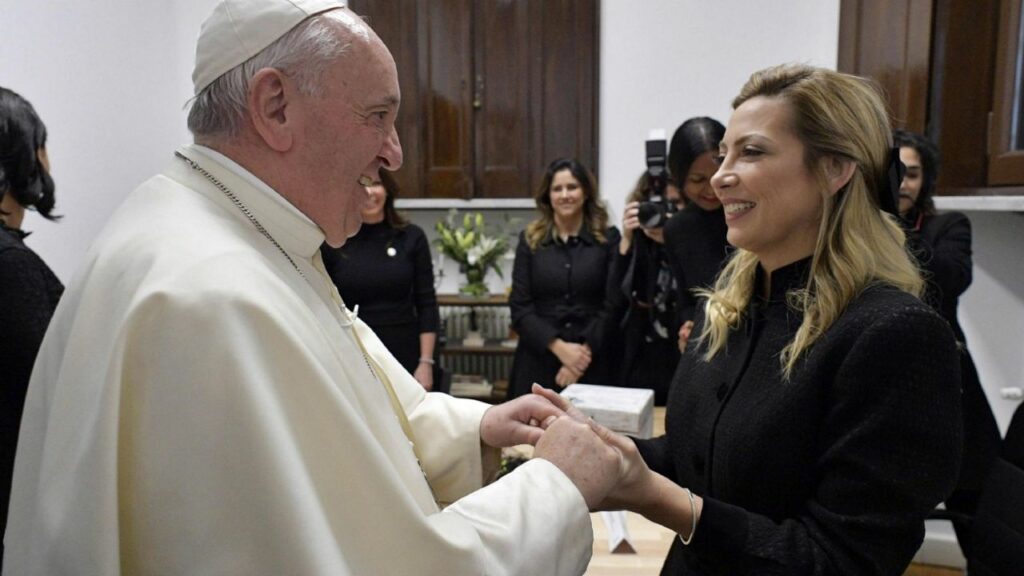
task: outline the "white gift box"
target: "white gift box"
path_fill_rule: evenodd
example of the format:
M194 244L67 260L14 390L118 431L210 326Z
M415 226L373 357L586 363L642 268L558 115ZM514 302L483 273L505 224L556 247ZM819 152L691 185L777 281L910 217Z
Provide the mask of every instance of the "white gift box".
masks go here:
M643 439L650 438L653 434L653 413L654 391L649 389L641 389L582 384L571 384L560 393L583 412L600 424L614 431Z

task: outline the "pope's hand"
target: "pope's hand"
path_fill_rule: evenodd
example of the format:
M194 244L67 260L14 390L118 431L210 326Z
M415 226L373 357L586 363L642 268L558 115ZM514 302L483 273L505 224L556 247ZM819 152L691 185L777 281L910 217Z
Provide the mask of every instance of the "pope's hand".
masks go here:
M620 456L617 479L604 500L596 504L597 509L606 510L630 510L643 512L650 500L655 497L654 475L643 460L634 442L625 436L615 433L596 423L564 397L535 384L532 389L533 394L544 397L574 420L588 425L610 447L616 450Z
M590 510L595 510L607 497L609 493L619 481L621 465L621 457L618 451L600 438L591 426L568 416L564 415L541 423L546 424L546 430L534 449L534 457L546 459L556 466L570 479L580 492Z
M545 397L534 394L529 394L501 404L493 406L485 412L480 425L480 438L486 444L493 447L504 447L525 444L535 445L543 434L540 423L560 416L565 413Z

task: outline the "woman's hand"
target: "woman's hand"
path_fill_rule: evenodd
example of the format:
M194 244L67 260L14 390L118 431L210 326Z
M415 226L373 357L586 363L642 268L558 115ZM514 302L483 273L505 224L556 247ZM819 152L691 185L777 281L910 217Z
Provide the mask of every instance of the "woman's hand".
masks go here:
M572 343L566 342L560 339L555 339L549 347L549 350L556 355L562 365L569 367L581 375L586 372L592 360L591 352L589 346L582 344Z
M428 392L432 390L433 386L433 366L424 362L420 362L414 372L413 376L421 385Z
M620 254L625 255L630 249L634 231L640 227L638 216L639 206L639 202L631 202L626 204L623 215L622 224L622 236L620 241L619 250Z
M578 381L580 374L576 373L572 368L566 366L562 366L557 373L555 379L555 383L558 387L563 388Z
M681 353L685 352L694 324L692 320L690 320L683 323L680 328L678 334L678 346Z
M588 417L566 398L552 391L535 384L532 388L532 393L546 399L557 408L574 420L585 423L590 426L605 443L616 450L620 456L619 474L618 481L610 493L597 505L597 509L608 510L631 510L640 513L649 512L649 508L656 506L659 496L658 476L647 467L633 441L598 424Z

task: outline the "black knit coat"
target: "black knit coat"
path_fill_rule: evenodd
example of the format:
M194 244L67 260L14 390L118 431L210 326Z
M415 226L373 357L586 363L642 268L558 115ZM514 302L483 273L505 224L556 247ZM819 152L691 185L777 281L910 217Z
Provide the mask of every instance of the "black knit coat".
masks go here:
M802 315L787 304L786 291L805 284L808 259L773 272L770 298L754 298L739 327L730 334L726 349L707 362L702 359L703 345L692 345L683 356L668 400L665 437L637 443L647 464L705 499L703 513L690 547L675 540L661 574L756 575L901 575L923 540L925 516L954 488L960 459L959 366L955 340L946 322L918 299L888 286L872 285L855 298L822 337L801 358L787 381L782 375L779 355L798 329ZM704 319L698 312L698 330Z

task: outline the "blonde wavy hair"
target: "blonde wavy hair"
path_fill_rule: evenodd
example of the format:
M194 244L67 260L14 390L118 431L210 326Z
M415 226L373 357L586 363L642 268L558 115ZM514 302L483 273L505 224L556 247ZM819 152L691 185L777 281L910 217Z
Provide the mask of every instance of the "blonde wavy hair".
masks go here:
M596 180L587 168L575 159L564 158L554 160L548 167L542 182L534 196L537 208L541 215L526 226L525 237L530 250L535 252L554 225L554 213L550 197L550 189L555 174L563 170L568 170L579 183L584 193L583 224L600 243L606 242L605 232L608 221L608 213L598 194Z
M887 189L889 160L892 144L888 113L877 85L867 79L804 65L787 64L754 72L732 103L734 110L754 97L779 98L790 105L796 134L805 146L804 164L821 184L823 207L807 285L786 295L790 306L803 312L803 320L792 341L783 349L780 360L783 374L788 380L798 360L831 326L855 297L871 284L887 284L919 297L925 285L905 245L905 235L893 216L880 210L878 199L881 190ZM720 273L711 291L700 291L706 299L706 320L698 341L706 347L705 360L709 360L724 349L730 331L738 326L756 289L755 278L759 262L757 255L739 248ZM829 158L853 161L856 167L849 182L834 195L828 193L827 162Z

